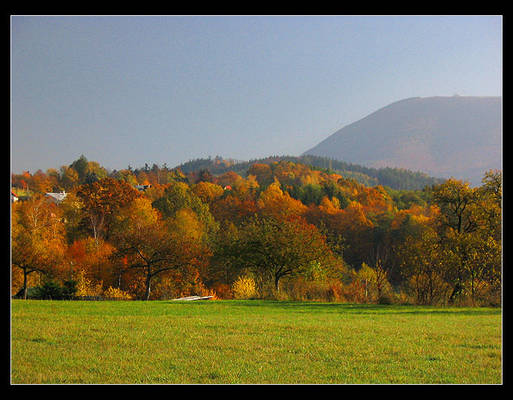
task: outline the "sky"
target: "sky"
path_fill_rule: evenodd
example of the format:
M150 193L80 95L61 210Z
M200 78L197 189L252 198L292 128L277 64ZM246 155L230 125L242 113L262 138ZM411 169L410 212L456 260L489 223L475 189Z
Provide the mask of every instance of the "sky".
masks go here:
M173 167L193 159L219 156L241 160L257 159L273 155L300 155L338 130L396 101L411 97L448 96L502 96L502 15L396 16L303 16L33 16L11 15L11 168L13 173L44 171L69 164L83 155L109 169L137 168L152 163Z

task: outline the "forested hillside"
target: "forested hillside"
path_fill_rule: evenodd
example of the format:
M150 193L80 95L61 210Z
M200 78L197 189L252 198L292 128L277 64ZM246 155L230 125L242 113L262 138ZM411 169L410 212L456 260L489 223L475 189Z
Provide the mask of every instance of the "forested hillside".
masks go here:
M475 188L455 179L432 184L419 190L405 190L377 185L365 185L336 171L346 165L333 162L325 168L287 160L241 163L219 159L194 161L177 168L156 165L110 171L83 156L69 165L54 169L12 175L12 192L21 199L12 203L12 294L21 297L92 297L138 299L166 299L189 295L210 295L220 298L259 298L302 299L372 303L390 303L499 305L501 296L501 226L502 172L497 170L483 171L482 185ZM60 197L48 197L47 192L63 192ZM327 160L311 158L309 162L318 164Z
M226 160L220 157L213 159L196 159L180 165L178 167L182 172L189 173L203 169L207 169L213 174L218 175L229 171L233 171L246 178L250 166L255 163L260 163L271 164L282 161L287 161L295 163L305 164L317 169L334 172L346 178L350 178L367 186L373 186L377 185L388 186L393 189L418 190L430 185L440 183L444 180L440 178L431 177L421 172L414 172L406 169L396 168L371 168L363 166L329 158L311 155L298 156L273 156L262 159L247 161Z

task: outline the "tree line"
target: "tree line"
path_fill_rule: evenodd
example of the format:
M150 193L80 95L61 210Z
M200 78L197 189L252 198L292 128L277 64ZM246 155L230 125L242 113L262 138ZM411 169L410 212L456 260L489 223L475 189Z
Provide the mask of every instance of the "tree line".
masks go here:
M109 172L98 163L81 157L69 165L43 172L12 174L13 191L23 193L26 200L12 203L11 230L12 294L22 298L37 297L34 293L66 293L65 297L96 297L130 299L165 299L191 295L211 295L224 299L246 297L379 303L501 305L502 171L485 171L481 187L472 188L468 183L453 179L426 186L421 190L400 190L378 185L368 186L327 169L317 169L307 164L285 160L250 164L243 175L230 170L217 175L207 168L184 172L180 169L155 165ZM64 191L68 194L62 202L51 201L44 193ZM252 287L245 295L241 287Z
M416 172L401 168L374 168L353 164L330 158L311 155L304 155L302 156L270 156L265 158L245 161L227 159L217 156L213 159L212 158L191 160L178 166L185 173L206 169L217 175L219 175L229 171L233 171L244 177L247 177L247 171L252 164L272 164L278 162L285 161L304 164L311 166L312 168L339 174L346 178L354 179L358 182L367 186L374 186L378 185L387 186L393 189L402 190L420 190L426 186L442 183L444 179L431 177L424 173L420 172Z

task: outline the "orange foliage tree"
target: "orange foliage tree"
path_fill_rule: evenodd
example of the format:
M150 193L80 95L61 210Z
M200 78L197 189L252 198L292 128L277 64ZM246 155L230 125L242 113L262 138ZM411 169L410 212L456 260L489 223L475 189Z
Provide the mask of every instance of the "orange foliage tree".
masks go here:
M28 277L35 272L50 276L59 274L63 263L65 247L65 234L58 207L41 196L35 196L31 199L17 204L13 204L11 224L12 252L12 265L20 269L23 273L22 295L26 300L28 287Z
M116 220L116 226L113 232L113 240L116 244L117 250L114 255L118 262L122 261L126 270L138 270L144 278L144 299L149 301L151 293L151 284L155 277L167 271L185 271L189 268L202 264L208 255L204 246L191 235L185 235L181 232L170 231L156 210L152 208L150 201L146 197L135 201L120 212Z
M292 216L301 216L306 212L307 208L302 202L293 198L287 193L281 190L279 181L276 180L264 191L260 195L257 203L260 214L278 219L285 219Z
M82 204L83 219L82 219L84 226L88 227L88 231L91 232L95 240L102 238L108 238L109 229L113 216L116 211L130 203L136 198L141 196L138 191L128 184L124 182L111 178L104 178L93 183L81 185L77 190L76 194Z
M78 240L68 247L67 254L67 259L69 266L69 273L70 279L76 280L79 276L87 279L96 286L118 286L120 277L110 259L111 254L115 251L114 246L103 240L98 241L91 237Z

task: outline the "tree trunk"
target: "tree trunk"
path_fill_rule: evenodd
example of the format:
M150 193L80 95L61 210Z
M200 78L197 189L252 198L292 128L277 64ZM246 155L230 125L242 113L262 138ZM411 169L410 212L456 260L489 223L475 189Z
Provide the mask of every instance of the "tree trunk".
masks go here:
M151 275L149 272L146 277L146 285L145 296L145 300L149 300L151 292Z
M23 297L25 301L27 299L28 291L27 283L28 279L28 273L26 268L23 268L24 277L23 284Z
M280 276L275 276L275 288L278 293L279 290L279 284Z

